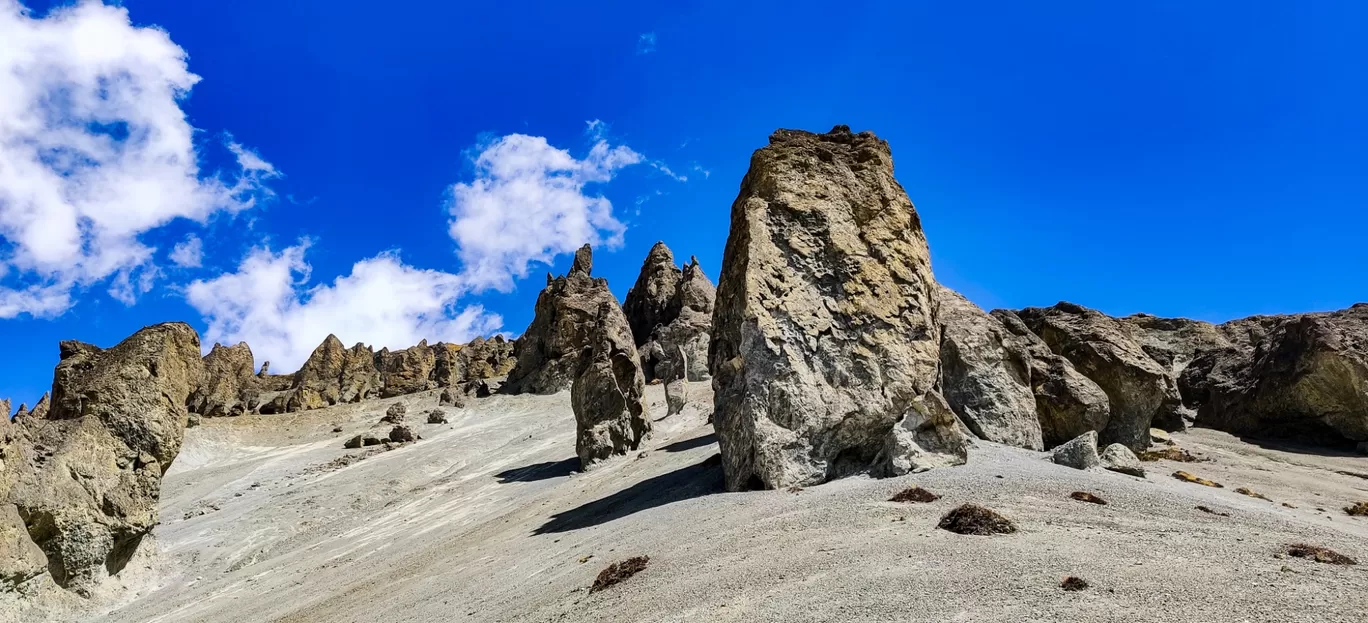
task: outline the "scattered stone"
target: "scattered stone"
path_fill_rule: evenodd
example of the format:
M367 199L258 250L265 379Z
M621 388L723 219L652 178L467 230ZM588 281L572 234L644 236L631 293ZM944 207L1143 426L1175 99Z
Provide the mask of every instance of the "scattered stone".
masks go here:
M1141 478L1145 478L1145 471L1142 463L1129 448L1121 444L1110 444L1103 452L1100 457L1102 466L1109 470Z
M447 424L448 420L444 412L439 409L434 409L427 412L427 424Z
M408 426L399 425L392 428L388 436L389 441L396 443L405 443L414 441L418 438Z
M688 381L684 378L676 378L665 385L665 391L667 406L667 416L674 415L683 411L683 409L687 402L688 386Z
M1090 585L1086 580L1073 576L1068 576L1062 580L1060 586L1063 590L1072 592L1086 590Z
M1230 517L1229 513L1215 511L1208 507L1203 505L1198 506L1194 507L1195 509L1206 513L1215 515L1223 517Z
M995 534L1008 534L1016 532L1017 528L1011 521L992 510L975 504L964 504L952 510L943 517L938 524L938 528L960 534L985 536Z
M1076 492L1071 493L1070 497L1075 500L1087 502L1100 505L1107 505L1108 503L1103 499L1089 492L1076 491Z
M940 496L924 489L919 486L913 486L897 493L888 500L892 502L923 503L928 503L940 499Z
M383 440L373 436L363 434L354 436L344 443L344 449L355 449L363 447L378 445L382 444Z
M594 315L596 322L583 336L590 344L577 359L578 365L571 390L571 405L576 418L576 449L584 471L612 456L625 454L636 449L651 430L651 423L642 401L645 385L639 361L625 317L615 301L605 301Z
M186 428L193 428L197 427L201 425L201 416L197 414L192 413L187 416Z
M331 432L335 433L339 433L344 431L343 427L339 426L335 426L332 430Z
M1190 473L1183 471L1176 471L1171 475L1175 478L1187 482L1215 488L1223 488L1223 485L1210 480L1198 477Z
M487 398L492 396L492 391L487 381L482 379L468 382L464 387L464 391L467 396L472 396L478 399Z
M1098 437L1097 432L1090 431L1056 448L1051 455L1051 459L1054 463L1082 470L1090 469L1101 464L1101 460L1097 452L1096 445Z
M1170 433L1161 429L1156 428L1152 428L1149 430L1150 438L1152 444L1171 445L1175 444Z
M628 579L646 569L649 562L649 556L636 556L610 565L598 575L589 592L592 593L607 589Z
M465 404L464 397L459 393L454 391L450 388L442 389L438 402L439 406L447 406L457 408L464 408Z
M935 388L939 370L939 339L929 252L916 210L895 178L889 145L869 132L853 133L844 125L824 134L779 129L771 136L769 145L755 152L732 210L731 227L719 278L709 359L714 391L714 418L728 491L808 485L863 472L890 476L966 462L966 442L952 411Z
M1187 450L1174 446L1165 448L1158 450L1145 450L1136 454L1141 461L1152 462L1163 460L1188 463L1199 462L1203 460L1191 454Z
M1235 492L1243 495L1260 499L1271 502L1272 500L1263 495L1245 487L1240 487L1234 490Z
M386 415L392 418L396 418L402 422L403 417L407 412L407 404L400 402L396 402L389 407L386 412Z
M1280 504L1282 505L1282 506L1290 509L1294 509L1298 508L1298 507L1290 503L1284 502Z
M1344 511L1351 516L1363 516L1368 517L1368 501L1361 501L1344 508Z
M1327 548L1302 543L1287 545L1286 554L1297 557L1309 559L1322 563L1340 565L1357 565L1356 560Z

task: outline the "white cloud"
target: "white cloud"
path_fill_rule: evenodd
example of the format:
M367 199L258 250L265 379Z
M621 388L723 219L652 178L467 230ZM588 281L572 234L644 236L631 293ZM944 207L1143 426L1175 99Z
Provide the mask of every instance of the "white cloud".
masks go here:
M654 52L656 48L656 33L652 32L640 34L637 45L637 54L648 54Z
M567 151L551 146L545 138L516 134L505 136L485 145L475 158L476 178L468 183L457 183L450 188L450 236L455 240L463 267L461 276L472 290L511 290L515 279L527 276L531 262L550 263L556 255L571 252L585 243L612 248L621 244L625 226L614 217L611 201L600 195L586 193L586 184L608 182L620 168L646 161L643 156L624 145L611 146L602 137L606 129L600 121L589 122L588 132L596 141L584 159L576 159Z
M188 71L185 52L158 28L132 26L126 9L90 1L58 9L43 18L36 18L16 0L0 0L0 133L0 301L0 318L24 314L55 316L71 306L73 289L109 280L112 295L127 302L150 287L158 272L152 263L153 251L139 237L179 218L205 223L216 213L234 214L249 208L265 193L263 181L279 175L268 162L230 139L226 146L237 157L236 171L211 175L200 171L193 131L178 103L200 78Z
M175 245L169 257L175 265L185 268L197 268L201 266L203 261L203 244L200 238L192 234L183 241Z
M456 309L457 299L465 290L460 276L404 265L396 254L387 253L355 263L349 275L335 279L331 284L307 285L312 268L305 260L307 242L276 253L264 248L253 251L242 261L237 271L209 280L194 281L187 289L187 301L206 318L205 346L247 340L259 362L268 359L276 371L296 370L329 333L336 334L347 346L360 341L378 347L405 348L423 339L462 343L497 330L503 321L477 305Z

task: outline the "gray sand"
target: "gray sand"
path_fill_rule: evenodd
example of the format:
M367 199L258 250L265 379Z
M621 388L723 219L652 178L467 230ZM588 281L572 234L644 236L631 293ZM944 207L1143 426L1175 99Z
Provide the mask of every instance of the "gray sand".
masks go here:
M1047 463L1040 454L979 442L966 466L888 480L853 478L799 491L721 493L711 429L696 409L660 422L644 456L623 457L587 474L574 473L573 421L567 395L473 399L468 409L447 409L450 425L428 425L422 412L436 406L435 392L398 399L409 403L409 423L425 439L389 452L342 450L342 441L376 422L393 399L293 415L213 419L188 433L186 446L164 483L162 525L114 590L86 605L69 598L39 600L47 607L121 607L105 615L69 610L70 619L138 623L221 622L340 623L532 621L1319 621L1363 621L1368 611L1368 519L1347 517L1340 507L1368 497L1368 479L1337 472L1368 472L1368 458L1282 451L1251 445L1224 434L1200 430L1174 436L1180 445L1213 461L1187 464L1150 462L1147 480L1106 472L1081 472ZM989 506L1017 522L1019 533L994 537L962 536L935 528L940 515L966 501ZM592 595L586 590L609 562L649 554L649 568L616 587ZM1303 541L1330 547L1364 562L1358 566L1334 566L1278 555L1282 545ZM944 496L929 504L897 504L885 499L914 483ZM1184 483L1168 476L1178 468L1221 482L1225 490ZM1068 593L1057 586L1069 574L1087 579L1092 588ZM663 391L656 385L647 391L656 418L665 414ZM1110 501L1103 507L1067 498L1080 489ZM337 458L362 453L369 457L344 467L327 467ZM1235 493L1241 485L1270 497L1273 503ZM1231 516L1222 517L1194 510L1199 504Z

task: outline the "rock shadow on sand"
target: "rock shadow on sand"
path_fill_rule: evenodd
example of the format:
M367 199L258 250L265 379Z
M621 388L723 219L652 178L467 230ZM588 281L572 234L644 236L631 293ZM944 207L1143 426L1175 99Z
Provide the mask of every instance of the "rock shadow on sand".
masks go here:
M720 455L715 454L702 462L645 480L616 493L555 515L547 522L535 530L533 534L561 533L603 524L638 512L684 500L724 492Z
M496 475L500 483L531 482L568 476L580 470L580 461L576 456L564 460L552 462L543 462L503 471Z
M693 438L676 442L662 447L661 450L668 452L682 452L706 446L717 442L717 438L715 433L708 433L708 434Z

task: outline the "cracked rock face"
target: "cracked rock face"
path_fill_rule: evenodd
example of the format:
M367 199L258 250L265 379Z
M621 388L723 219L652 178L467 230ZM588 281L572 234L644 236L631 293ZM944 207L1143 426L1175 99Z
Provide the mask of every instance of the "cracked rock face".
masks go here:
M896 474L963 461L965 441L939 394L933 396L939 368L939 337L928 248L915 208L894 178L889 145L868 132L855 134L840 125L825 135L780 129L770 137L770 145L757 151L732 209L731 229L719 278L709 360L715 395L714 417L728 490L808 485L859 472Z
M586 471L603 460L635 450L651 430L651 424L642 401L645 385L630 328L622 311L615 302L603 301L583 354L579 358L571 392L571 405L576 418L576 448L582 467Z
M192 390L200 385L204 372L197 333L183 322L149 326L108 350L77 342L62 342L61 361L55 370L51 409L43 419L23 421L24 430L5 451L5 505L0 508L0 548L15 548L13 520L17 513L30 539L46 556L46 571L57 585L86 596L103 579L119 572L157 522L161 476L179 453L188 415L185 404ZM19 549L32 553L19 539Z
M570 388L573 383L581 358L594 343L596 327L600 324L602 310L616 308L618 315L622 315L621 307L609 289L606 280L591 277L593 251L586 245L577 252L571 271L567 275L553 279L548 276L548 285L538 296L533 321L519 340L516 362L500 392L512 394L550 394Z

